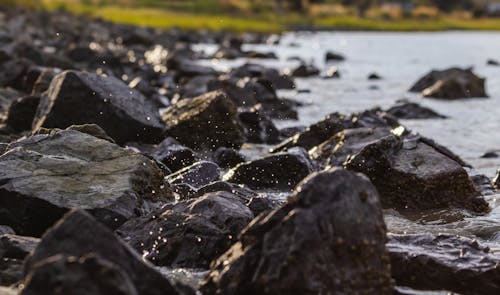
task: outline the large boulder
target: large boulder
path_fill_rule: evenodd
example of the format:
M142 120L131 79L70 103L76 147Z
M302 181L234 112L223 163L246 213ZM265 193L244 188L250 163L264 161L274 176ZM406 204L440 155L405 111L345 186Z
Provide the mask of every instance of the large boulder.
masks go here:
M36 135L11 143L4 154L0 156L0 202L1 206L0 223L12 226L19 234L39 236L69 209L76 208L88 210L99 220L114 229L131 217L146 210L151 203L172 198L172 192L164 181L162 172L149 158L122 148L108 141L74 130L63 130Z
M471 69L450 68L446 70L436 70L432 71L417 81L409 90L413 92L422 92L423 96L430 97L448 99L452 99L478 97L487 97L485 89L485 79L479 77L474 74Z
M348 169L363 173L368 176L375 186L380 194L382 204L386 207L401 209L430 209L456 207L466 208L475 212L488 212L488 205L475 188L465 169L460 164L421 140L418 136L404 138L393 135L388 135L362 148L359 152L348 159L344 164Z
M47 95L43 95L37 110L37 114L33 123L35 129L42 127L51 128L65 128L71 125L79 124L94 123L102 127L119 145L129 141L154 142L159 141L163 128L158 112L154 107L142 94L130 88L118 79L111 77L104 77L85 72L71 71L65 71L55 77L51 83Z
M112 281L98 279L93 272L102 269L128 276L129 280L119 279L120 282L131 282L139 294L151 295L170 294L178 294L170 282L148 264L144 262L138 254L122 241L116 237L114 233L97 221L85 211L75 210L69 213L53 227L44 234L40 243L33 253L28 258L25 265L25 271L28 275L28 283L37 284L44 284L40 282L31 280L37 279L37 275L46 274L49 279L46 284L52 284L57 278L53 274L60 274L68 291L78 286L80 280L72 280L80 277L90 284L86 289L98 288L100 284L112 283ZM36 270L43 263L50 263L54 255L73 256L84 264L90 254L103 258L107 262L100 260L91 262L96 264L88 268L84 265L73 266L66 264L72 260L61 260L62 264L55 264L44 270ZM64 270L73 270L71 273L64 273ZM111 284L115 288L121 284ZM115 293L131 295L135 293ZM106 294L116 294L114 293L102 293Z
M286 152L273 154L259 159L239 164L227 172L222 178L226 181L246 185L252 189L267 189L290 190L298 183L308 175L313 172L314 168L306 151L301 148L294 148Z
M385 249L386 231L381 208L376 190L366 177L341 169L332 169L311 175L299 184L295 191L284 206L268 214L259 215L243 232L239 241L220 257L212 263L210 272L201 290L205 294L327 294L333 290L341 294L392 294L389 259Z
M156 265L174 267L206 268L212 260L216 258L230 247L242 229L255 217L250 210L239 197L231 193L220 191L206 194L198 198L179 202L174 205L167 205L159 211L146 216L130 220L119 228L119 232L136 250L142 252L144 257Z
M489 247L480 244L475 240L459 236L449 235L418 234L416 235L389 235L389 241L387 245L390 255L391 261L392 275L398 285L407 286L423 290L448 290L462 294L500 294L500 257L489 251Z
M236 107L229 97L223 91L213 91L192 99L184 99L171 106L163 113L162 117L166 124L165 134L172 137L191 148L198 149L205 149L214 150L222 146L239 148L243 143L244 139L243 129L237 115L237 111Z

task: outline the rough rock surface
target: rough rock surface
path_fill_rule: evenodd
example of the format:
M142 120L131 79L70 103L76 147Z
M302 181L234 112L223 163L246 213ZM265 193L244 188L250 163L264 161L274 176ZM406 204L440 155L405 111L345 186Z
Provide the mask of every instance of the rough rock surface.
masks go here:
M418 234L420 235L389 235L389 241L387 245L390 255L391 261L392 275L397 284L425 290L448 290L466 295L471 294L498 294L500 290L500 258L495 254L489 253L489 248L480 244L475 240L463 237L447 235Z
M313 172L313 166L306 151L301 148L294 148L286 152L273 154L259 159L239 164L224 175L223 179L230 182L244 184L253 189L267 189L290 190L306 176Z
M40 243L31 256L26 260L25 273L36 272L37 265L48 262L55 255L74 256L85 261L89 253L103 258L115 265L116 267L109 266L117 272L127 275L139 294L151 295L170 294L178 294L169 281L149 265L142 260L140 256L122 241L118 239L112 231L105 227L84 211L75 210L70 212L53 227L44 234ZM93 275L93 267L86 269L84 265L80 265L73 274L81 277L90 282L87 278ZM62 265L53 265L47 272L58 272L59 267L67 266L63 259ZM97 287L103 282L99 281L86 288ZM96 264L98 269L103 267L103 261ZM71 274L66 274L67 281L72 279ZM77 284L78 282L65 281L69 284ZM128 280L119 280L123 282Z
M212 263L210 272L201 290L205 294L327 294L333 290L341 294L392 294L389 259L385 249L385 226L376 190L366 177L341 169L332 169L311 175L300 184L284 206L266 215L260 215L244 230L239 241L220 257Z
M416 103L402 101L391 107L386 112L398 118L403 119L424 119L443 118L447 117L437 113L431 109L422 106Z
M423 96L430 97L448 99L452 99L478 97L487 97L485 89L485 79L480 78L473 73L471 69L450 68L445 70L435 70L429 73L417 81L409 90L413 92L422 92Z
M148 100L138 92L130 88L118 79L110 77L103 77L86 72L66 71L55 77L52 81L47 95L42 96L34 122L34 130L41 127L50 128L65 128L71 125L80 124L95 123L101 127L117 142L121 144L130 141L155 142L159 141L163 127L159 118L158 112Z
M220 179L221 170L218 165L212 162L208 161L199 161L174 173L167 176L166 178L170 183L175 184L187 184L195 188L199 188L212 182Z
M4 154L0 156L0 202L2 210L0 212L0 223L13 227L17 233L27 235L40 235L69 209L76 208L88 210L99 220L114 229L129 218L146 209L146 202L166 200L172 197L171 189L164 183L162 171L148 158L120 147L110 142L87 134L72 130L63 130L33 136L11 143Z
M165 134L173 137L177 140L191 148L198 149L205 149L214 150L222 146L239 148L244 140L243 129L237 115L236 107L223 91L214 91L192 99L183 99L176 104L171 106L163 113L162 117L166 124Z
M251 221L254 216L250 210L239 197L228 192L212 192L198 198L179 202L174 205L168 205L159 211L143 217L132 219L119 228L119 232L133 247L142 253L144 257L153 263L162 266L206 268L212 260L216 258L231 246L239 233Z
M456 207L466 208L476 212L485 212L489 210L488 205L485 200L479 197L480 193L475 188L467 173L462 166L452 159L425 143L419 137L403 139L394 135L390 135L366 146L359 152L345 162L346 168L363 173L368 176L375 186L380 194L382 204L386 207L404 209L430 209Z
M31 130L33 120L35 116L38 105L40 100L40 96L25 96L19 98L12 102L9 107L6 120L6 124L15 131L20 132L20 131Z

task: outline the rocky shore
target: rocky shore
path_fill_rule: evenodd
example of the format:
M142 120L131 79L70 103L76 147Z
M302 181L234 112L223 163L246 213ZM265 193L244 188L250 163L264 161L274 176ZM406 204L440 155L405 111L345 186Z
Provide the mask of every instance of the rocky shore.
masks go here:
M2 8L0 30L0 286L0 294L121 294L416 294L420 291L438 290L467 294L500 294L500 257L478 241L459 236L422 233L417 235L388 233L384 219L384 210L395 210L404 216L432 209L458 210L465 216L479 216L490 211L486 196L497 193L498 184L485 176L469 175L469 165L442 145L405 127L399 119L447 119L444 115L405 100L386 110L376 108L350 114L332 113L309 126L279 129L275 120L297 119L302 102L280 97L277 90L296 88L295 77L322 77L322 70L303 61L297 68L281 70L250 62L223 72L200 64L201 60L246 58L275 59L275 53L244 50L244 44L278 42L266 35L162 30L121 25L58 12L47 13ZM470 70L456 68L430 72L409 89L435 99L486 98L485 81ZM218 47L214 55L194 50L192 46L206 42ZM346 57L329 51L325 60L341 63ZM330 78L341 78L339 73L329 68ZM368 80L384 79L373 72Z

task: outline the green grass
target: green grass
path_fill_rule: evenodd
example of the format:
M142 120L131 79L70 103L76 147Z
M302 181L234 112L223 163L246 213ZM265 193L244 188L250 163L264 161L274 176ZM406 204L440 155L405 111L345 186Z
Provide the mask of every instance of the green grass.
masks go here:
M153 4L137 7L111 5L99 6L81 4L85 1L77 1L43 0L40 8L51 10L56 9L63 9L80 14L86 14L115 22L163 28L178 27L186 29L195 29L222 30L238 32L248 31L271 32L278 32L293 28L302 27L344 30L410 31L468 30L500 30L500 18L494 19L461 19L444 16L434 19L403 19L393 20L361 18L353 15L331 16L326 16L314 18L306 15L286 14L278 16L272 13L272 9L265 10L257 13L249 11L229 12L218 4L217 0L163 1L149 0ZM34 0L16 0L29 3ZM142 0L141 5L147 4L147 0ZM7 1L13 0L0 0L0 3Z

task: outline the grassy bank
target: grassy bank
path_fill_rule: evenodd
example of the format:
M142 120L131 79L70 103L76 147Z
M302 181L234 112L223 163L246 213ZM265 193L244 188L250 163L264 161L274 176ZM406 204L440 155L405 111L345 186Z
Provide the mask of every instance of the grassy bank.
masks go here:
M214 4L209 8L205 7L211 1L203 2L204 7L192 6L179 8L172 5L165 4L157 7L148 7L107 5L101 6L81 4L85 2L75 0L71 1L43 0L34 5L38 8L51 10L56 9L64 9L79 14L85 14L116 22L145 26L159 27L164 28L177 27L189 29L225 30L239 32L247 31L278 32L295 28L350 30L405 31L471 30L500 30L500 18L466 19L448 16L441 16L429 19L403 18L399 19L369 18L362 18L352 15L316 16L302 15L290 13L277 15L269 11L262 11L258 13L240 11L229 13ZM0 3L5 2L10 0L0 0ZM28 5L33 2L26 0Z

